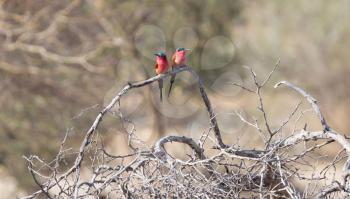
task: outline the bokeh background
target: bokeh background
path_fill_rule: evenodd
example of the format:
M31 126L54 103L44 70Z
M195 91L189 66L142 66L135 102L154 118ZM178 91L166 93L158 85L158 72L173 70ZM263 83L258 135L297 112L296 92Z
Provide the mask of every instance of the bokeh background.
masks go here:
M203 78L210 98L218 114L218 121L223 131L225 143L238 143L246 148L259 148L260 137L250 132L250 128L240 122L233 112L238 111L248 117L259 119L255 97L232 85L233 82L250 87L253 83L244 65L254 68L261 80L270 72L279 59L281 64L264 91L264 96L271 123L277 125L285 119L300 99L296 94L280 89L276 90L271 87L279 80L288 80L306 89L318 99L332 128L349 135L350 124L348 120L350 108L350 81L348 77L350 73L350 1L344 0L334 2L324 0L266 1L245 1L183 0L179 1L81 0L1 0L0 7L0 190L2 197L19 196L37 189L28 171L23 155L37 154L49 161L55 155L66 132L69 132L68 146L75 150L97 113L126 82L146 79L154 75L154 51L165 50L169 57L176 47L190 48L189 63ZM151 145L155 139L167 134L174 134L198 137L209 128L207 114L196 89L195 81L187 74L180 74L177 79L172 96L159 103L157 85L134 91L122 99L121 110L125 118L132 120L136 127L135 135ZM114 154L127 153L126 138L119 120L112 114L99 131L103 141ZM310 114L309 126L317 128L317 120ZM337 153L335 148L326 153Z

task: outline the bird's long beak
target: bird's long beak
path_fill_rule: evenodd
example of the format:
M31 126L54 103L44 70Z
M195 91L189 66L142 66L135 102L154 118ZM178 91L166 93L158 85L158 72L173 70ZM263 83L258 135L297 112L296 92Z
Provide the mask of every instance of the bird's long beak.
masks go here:
M190 51L192 49L185 48L186 51Z
M154 53L155 56L159 56L159 54L158 53Z

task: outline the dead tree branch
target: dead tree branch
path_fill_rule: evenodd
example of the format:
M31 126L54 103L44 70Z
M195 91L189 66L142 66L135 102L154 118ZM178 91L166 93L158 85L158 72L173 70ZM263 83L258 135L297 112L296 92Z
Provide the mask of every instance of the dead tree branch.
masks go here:
M348 182L349 170L350 145L346 137L332 129L326 121L315 99L304 90L286 81L279 82L275 87L283 84L295 90L308 100L319 119L323 127L322 131L293 130L289 136L281 136L278 140L275 135L280 134L300 109L300 102L293 110L287 119L273 131L270 120L266 120L268 115L261 92L264 86L276 69L277 63L272 72L268 74L267 78L260 84L254 71L250 69L257 90L235 85L258 96L259 111L263 114L261 121L255 120L255 123L249 121L236 111L236 114L243 123L253 127L254 131L266 136L264 149L245 149L238 145L228 145L223 142L216 116L206 92L202 81L194 70L187 66L182 66L172 71L141 81L128 83L119 91L105 108L100 112L87 132L76 154L74 164L62 173L58 173L59 161L64 152L62 143L59 153L54 161L55 167L36 156L25 157L29 164L29 169L40 190L24 198L36 198L42 195L52 198L72 197L77 198L95 197L130 198L148 197L153 198L216 198L269 197L284 198L327 197L339 194L343 196L350 193ZM209 116L210 127L213 131L214 137L209 137L213 142L211 149L218 151L214 155L198 141L186 136L177 136L171 135L160 138L153 147L142 150L136 147L129 147L134 151L130 154L118 155L107 153L105 149L99 145L94 136L104 117L118 104L120 106L120 99L134 88L141 88L166 77L185 71L190 72L198 82L199 91ZM308 167L315 168L314 161L323 157L314 156L314 152L334 142L338 143L343 149L336 156L331 163L319 171L314 170L309 176L302 169ZM190 147L194 155L190 160L183 161L175 157L171 157L164 146L173 142L181 143ZM334 179L332 183L325 186L318 185L316 181L324 181L332 169L337 172L337 167L343 158L347 158L341 179ZM88 156L90 148L96 148L92 158L98 160L96 164L88 165ZM307 142L311 144L300 151L294 149L302 144ZM91 170L91 175L83 176L82 171L86 167ZM302 189L294 184L295 182L307 184L306 188ZM42 167L51 171L50 175L41 173ZM265 129L259 128L259 122L265 123ZM322 143L310 143L318 140L327 140ZM308 187L318 187L313 189Z

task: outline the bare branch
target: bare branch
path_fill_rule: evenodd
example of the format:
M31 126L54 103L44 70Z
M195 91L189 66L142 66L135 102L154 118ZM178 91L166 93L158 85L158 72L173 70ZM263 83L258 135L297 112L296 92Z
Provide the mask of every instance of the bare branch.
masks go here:
M36 156L31 156L27 158L29 170L40 189L32 194L23 198L38 198L42 196L57 198L67 197L80 198L96 197L123 198L145 197L156 198L239 198L247 196L263 198L267 197L286 198L328 197L334 194L349 194L348 181L350 166L350 146L348 138L329 127L324 118L314 98L302 89L284 81L276 85L284 84L292 88L304 96L312 105L314 110L319 117L324 128L323 131L309 131L305 128L301 130L295 131L296 127L292 129L288 137L283 136L282 129L289 123L299 110L301 103L298 103L288 116L276 130L272 131L267 119L268 115L264 107L264 100L261 94L263 87L277 68L278 63L262 84L259 83L256 74L253 69L249 68L257 91L247 90L256 94L258 98L259 110L262 114L266 129L260 128L257 121L251 122L239 113L235 113L243 123L250 126L264 138L263 149L252 149L243 147L237 144L230 146L223 142L216 116L206 92L202 81L195 71L184 65L164 74L158 75L142 81L128 83L118 92L106 107L101 110L90 127L80 145L78 152L71 153L75 161L70 167L65 166L63 172L59 172L61 162L68 152L64 148L64 144L68 138L68 130L63 140L56 158L51 162L47 163ZM189 72L198 82L199 91L209 116L210 127L198 140L185 136L177 136L171 135L160 138L151 148L135 136L136 126L131 120L125 118L119 109L119 116L110 110L117 105L121 106L120 99L132 89L141 88L159 80L184 71ZM122 122L132 125L132 131L124 130L129 142L136 143L129 152L123 155L116 155L106 151L98 130L103 118L109 113ZM171 157L164 146L173 142L181 143L190 147L193 152L188 160L184 161L176 157ZM316 167L317 163L326 157L317 151L333 142L338 143L343 149L324 167ZM344 166L343 175L337 180L334 173L339 165L345 158L349 158ZM327 175L333 175L334 179L332 183L327 182ZM294 183L306 185L301 191ZM306 110L301 110L301 115L293 122L298 122ZM85 169L90 170L88 175L81 172ZM209 133L213 129L213 136ZM304 147L301 151L298 146ZM311 142L325 140L324 142ZM312 173L308 175L310 168ZM210 147L215 150L209 151ZM273 137L277 138L272 142Z
M274 67L272 71L270 71L270 72L266 78L261 85L263 87L270 79L272 75L276 70L280 64L280 59L278 59L278 60Z
M256 92L248 88L236 83L232 83L233 85L243 89L244 90L245 90L251 93L255 93Z
M305 97L312 106L315 112L319 118L322 125L325 131L328 131L329 129L329 127L321 111L320 110L317 100L314 98L309 94L305 91L299 87L298 87L287 81L282 81L278 83L274 86L276 88L283 84L293 89Z
M165 149L164 148L165 143L170 142L178 142L186 144L195 152L198 158L203 159L205 158L204 153L203 155L204 150L191 138L190 138L183 136L167 136L157 140L159 141L155 144L154 151L155 149L155 154L161 159L167 159L166 157L164 158L163 156L166 156L167 153Z

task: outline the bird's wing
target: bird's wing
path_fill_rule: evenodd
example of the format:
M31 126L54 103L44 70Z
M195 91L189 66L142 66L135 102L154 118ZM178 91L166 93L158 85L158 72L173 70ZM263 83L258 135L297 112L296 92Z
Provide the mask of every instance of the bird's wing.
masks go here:
M171 61L172 59L171 65L172 67L176 65L175 64L176 54L173 55Z

